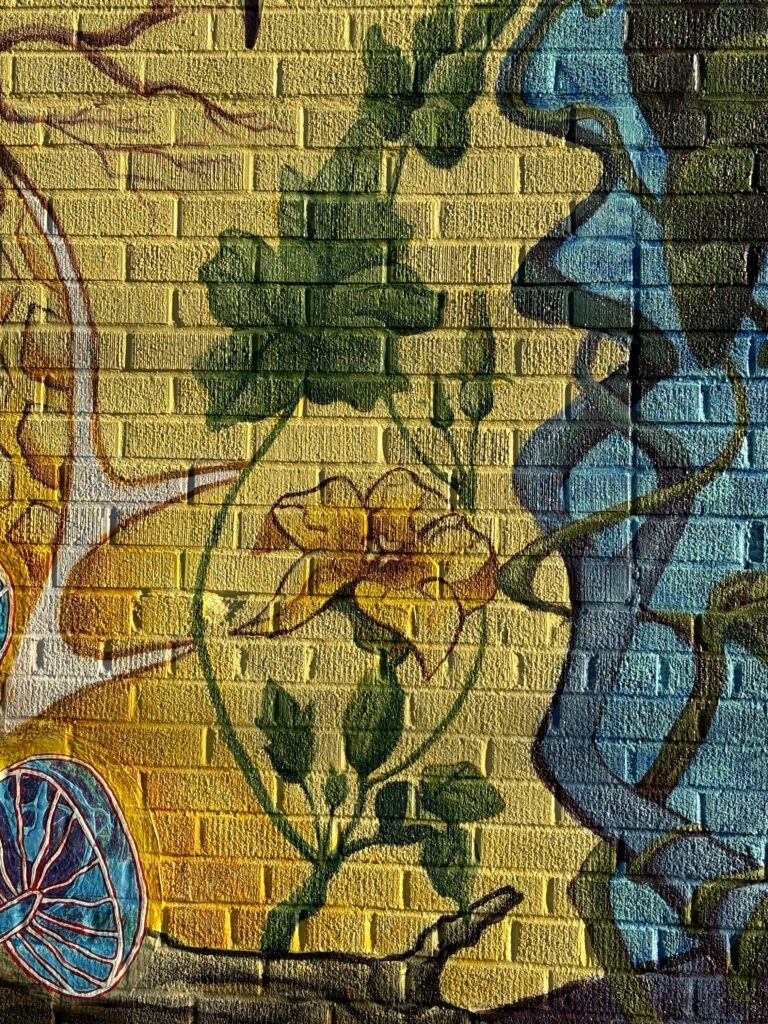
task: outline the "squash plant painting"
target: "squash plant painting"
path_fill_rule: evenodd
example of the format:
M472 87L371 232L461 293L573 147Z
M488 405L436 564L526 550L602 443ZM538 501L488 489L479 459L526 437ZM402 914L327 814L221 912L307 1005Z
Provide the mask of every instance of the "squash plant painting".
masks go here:
M33 1L3 10L0 32L0 640L0 1021L345 1024L768 1022L766 932L768 601L768 345L768 6L682 0L431 0L377 5L261 0L44 6Z

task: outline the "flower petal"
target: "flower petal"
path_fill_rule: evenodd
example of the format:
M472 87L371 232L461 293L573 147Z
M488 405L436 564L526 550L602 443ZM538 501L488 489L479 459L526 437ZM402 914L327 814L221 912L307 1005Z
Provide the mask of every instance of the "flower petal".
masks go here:
M325 554L303 555L293 563L280 582L275 595L254 619L232 631L238 635L276 636L291 632L304 624L317 614L344 588L359 578L362 568L361 557L340 557L335 553Z
M366 544L367 529L367 516L359 492L347 478L334 477L309 490L284 496L272 509L269 515L267 527L276 526L279 532L294 545L306 553L314 551L333 552L364 552Z
M419 558L391 559L391 565L379 568L356 584L354 594L356 603L361 612L374 621L400 634L410 645L421 666L424 678L428 680L446 659L458 640L463 623L462 608L450 591L445 592L437 575L437 565L429 559Z
M423 484L417 474L402 468L396 468L383 475L369 490L365 499L370 518L370 537L375 548L381 551L400 551L411 552L417 550L417 539L419 530L434 517L434 511L445 507L445 502L438 492Z
M476 529L460 514L454 513L434 520L423 530L420 538L422 549L440 561L440 579L458 601L465 615L489 603L496 591L497 560L490 540Z

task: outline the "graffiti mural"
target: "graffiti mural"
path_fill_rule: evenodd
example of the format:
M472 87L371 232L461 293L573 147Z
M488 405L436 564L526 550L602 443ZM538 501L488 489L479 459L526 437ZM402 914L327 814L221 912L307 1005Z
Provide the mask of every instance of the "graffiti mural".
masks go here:
M768 1020L766 1005L766 534L766 126L768 11L764 3L574 0L327 6L253 2L183 6L162 0L132 9L7 10L2 16L0 118L0 672L3 676L0 793L0 1021L312 1022L643 1022Z

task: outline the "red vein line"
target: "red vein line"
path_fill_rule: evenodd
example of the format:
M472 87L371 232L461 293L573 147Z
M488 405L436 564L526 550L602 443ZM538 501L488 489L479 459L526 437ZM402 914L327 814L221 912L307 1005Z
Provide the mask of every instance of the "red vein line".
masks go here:
M68 905L92 908L106 904L114 904L114 899L110 896L106 896L98 900L92 901L77 898L67 897L53 897L43 896L41 903L45 904Z
M62 881L46 888L46 892L48 893L69 885L77 879L89 871L99 863L95 857L93 857L74 873Z
M54 958L67 971L81 978L86 981L97 985L101 984L102 979L76 967L63 957L56 948L49 943L38 931L34 925L30 925L27 930L27 934L33 936Z
M76 953L112 968L114 967L114 957L109 958L95 952L86 947L82 946L70 939L66 939L59 934L53 931L45 925L40 923L39 916L35 918L34 929L36 933L42 933L51 937L67 948L72 950Z
M66 828L59 842L59 844L53 856L48 860L37 881L37 885L38 889L42 888L44 881L48 874L51 868L61 855L66 847L70 835L77 818L72 815Z
M58 984L59 990L66 994L75 994L73 988L57 970L45 960L40 955L30 944L26 938L22 935L16 936L17 940L28 952L38 964L42 967L44 972L54 979Z
M111 938L115 939L119 937L119 932L114 929L102 929L86 925L79 922L69 921L63 918L58 918L44 911L38 911L35 919L43 919L62 929L75 932L79 934L91 935L102 938Z
M6 844L0 841L0 876L8 888L10 897L18 895L19 891L18 887L13 884L10 877L5 860L6 854Z
M14 804L17 832L18 848L20 860L22 890L28 889L28 867L24 842L24 837L23 814L21 803L21 789L23 776L18 773L15 777Z

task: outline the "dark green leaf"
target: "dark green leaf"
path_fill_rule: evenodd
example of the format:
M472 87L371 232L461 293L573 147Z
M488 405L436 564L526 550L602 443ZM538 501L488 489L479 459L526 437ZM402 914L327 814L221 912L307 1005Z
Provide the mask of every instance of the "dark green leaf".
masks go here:
M395 667L403 661L410 651L407 644L399 634L376 622L361 613L352 599L342 598L337 602L336 607L344 613L352 625L354 642L362 650L370 654L380 655L384 652L390 666Z
M480 421L489 415L493 408L494 400L493 386L490 380L469 380L462 383L459 395L459 402L461 410L468 418L476 422Z
M455 419L454 415L443 379L438 375L434 379L433 403L431 421L432 425L441 430L448 430L453 424Z
M483 89L484 85L484 54L476 52L458 52L445 55L437 62L427 85L430 96L450 98L458 109L466 112Z
M379 824L379 830L386 841L395 842L404 833L404 823L412 800L413 788L412 784L406 781L392 781L387 783L377 792L375 802L375 811Z
M408 812L413 790L412 784L406 781L392 781L385 784L376 795L375 805L377 818L382 822L402 824Z
M462 911L466 910L470 902L472 885L477 868L474 862L471 835L464 829L456 827L449 827L446 833L433 831L424 841L421 863L427 874L435 890L440 896L454 900Z
M470 131L468 116L465 110L451 99L440 97L433 97L413 114L412 133L413 144L425 160L433 166L447 170L455 166L463 156L469 143Z
M195 364L196 377L208 394L208 426L216 429L236 422L259 420L293 410L302 395L321 405L341 401L360 411L370 411L378 400L410 387L407 377L389 370L387 356L393 338L437 327L441 319L442 296L416 280L387 286L379 283L386 255L384 246L370 239L407 236L409 230L390 202L384 200L348 201L332 199L314 205L313 222L317 233L326 237L311 241L285 240L275 252L259 238L230 232L222 235L219 253L201 268L200 277L208 287L211 312L220 322L235 329L231 335L211 348Z
M343 718L343 730L346 758L351 767L362 777L368 776L385 762L399 742L404 726L405 697L394 670L388 667L366 673L345 711Z
M379 837L382 842L390 845L401 846L422 842L435 831L432 826L417 824L405 824L414 798L414 788L411 783L404 781L392 781L385 784L376 794L375 811L379 826Z
M305 780L311 769L314 756L314 709L310 704L304 708L279 684L270 679L265 687L262 699L261 716L254 722L267 738L266 752L275 771L282 780L288 783L299 783Z
M484 778L476 767L467 761L454 764L429 767L424 771L419 790L421 804L424 809L451 824L480 821L495 817L504 810L505 802L495 787Z
M338 772L334 769L331 769L324 786L324 796L326 804L330 811L336 811L344 802L348 794L348 781L346 775Z
M462 363L465 374L471 378L492 376L496 369L496 353L495 338L492 330L487 327L483 329L468 331L462 340ZM476 304L476 312L478 319L487 317L487 301L482 293Z
M542 557L528 555L522 552L507 561L500 569L497 578L498 587L506 596L530 609L537 609L567 616L571 613L566 605L556 605L539 597L535 589L535 579L542 562Z
M399 48L384 39L380 26L372 26L367 32L363 47L363 61L367 82L365 93L366 109L374 118L384 137L390 141L401 139L408 129L410 118L416 102L413 95L414 71L410 61Z
M481 3L470 8L465 17L462 28L461 45L461 50L464 51L479 48L484 49L488 46L489 34L489 4Z
M440 56L454 52L456 45L456 0L440 0L434 10L416 20L413 32L413 48L416 66L416 91L422 91Z
M401 49L385 39L380 26L374 25L367 31L363 46L363 64L367 77L366 95L373 97L400 97L411 95L413 76L411 64Z

